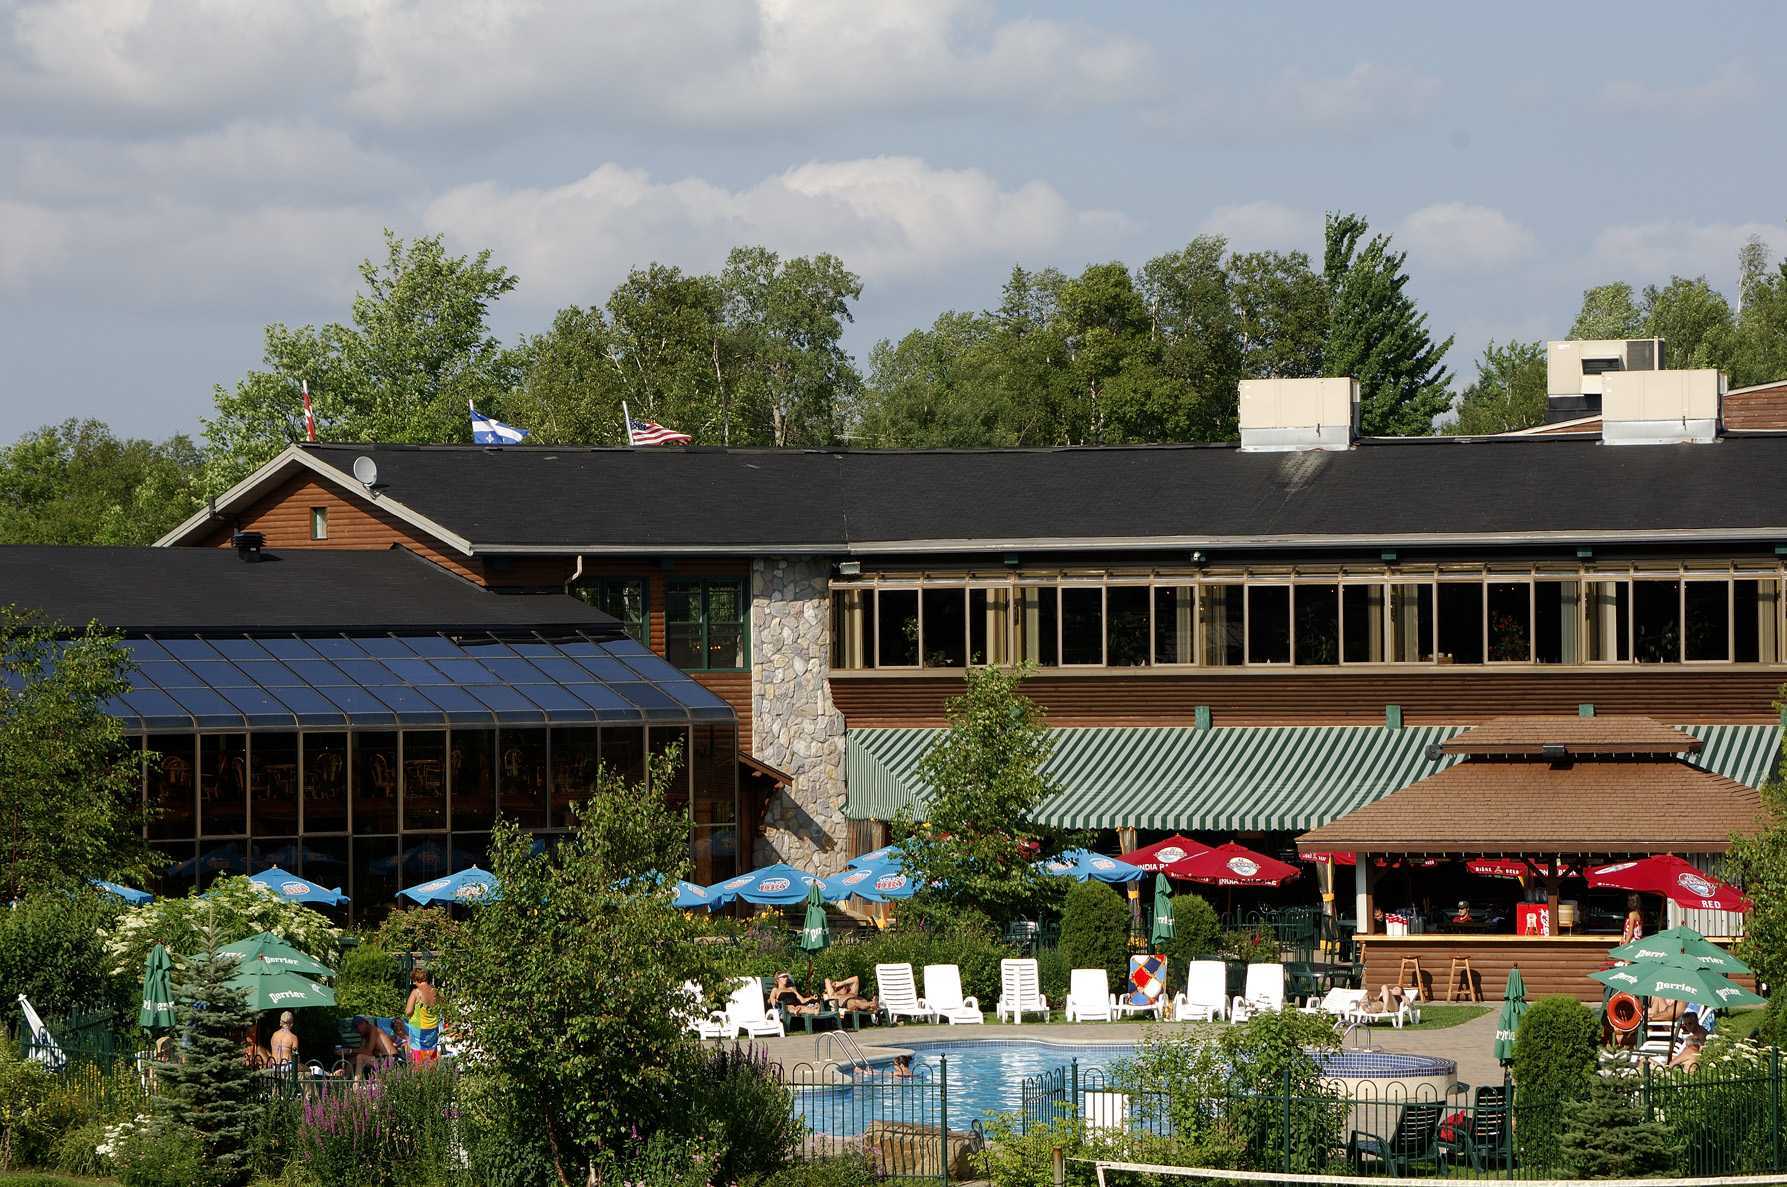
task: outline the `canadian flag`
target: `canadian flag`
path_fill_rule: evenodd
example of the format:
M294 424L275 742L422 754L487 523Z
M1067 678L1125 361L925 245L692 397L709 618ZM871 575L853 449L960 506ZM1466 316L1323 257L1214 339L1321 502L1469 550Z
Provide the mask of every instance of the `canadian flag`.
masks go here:
M316 427L307 380L301 380L301 390L305 421L306 438L307 442L317 442Z

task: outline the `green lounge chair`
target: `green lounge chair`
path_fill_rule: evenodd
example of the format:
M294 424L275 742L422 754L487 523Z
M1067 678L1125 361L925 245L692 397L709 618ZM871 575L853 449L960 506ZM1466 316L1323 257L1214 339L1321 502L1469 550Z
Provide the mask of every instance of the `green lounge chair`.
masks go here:
M1349 1167L1366 1170L1366 1156L1373 1158L1384 1173L1398 1177L1410 1174L1417 1163L1432 1161L1437 1169L1440 1161L1438 1132L1445 1112L1444 1104L1423 1102L1403 1105L1394 1132L1388 1138L1355 1130L1348 1139L1347 1154Z
M1509 1144L1508 1107L1504 1088L1497 1086L1479 1088L1467 1118L1449 1125L1442 1123L1440 1137L1441 1155L1453 1162L1468 1162L1473 1171L1483 1172L1505 1164L1510 1155Z

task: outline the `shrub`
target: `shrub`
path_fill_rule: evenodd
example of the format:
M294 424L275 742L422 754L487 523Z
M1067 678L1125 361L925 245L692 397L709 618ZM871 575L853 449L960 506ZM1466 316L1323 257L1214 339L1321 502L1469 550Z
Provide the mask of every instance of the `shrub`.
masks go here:
M164 1118L149 1118L144 1123L126 1128L115 1144L112 1158L117 1167L119 1180L126 1187L188 1187L218 1180L218 1168L206 1159L201 1136L189 1128Z
M1534 1166L1549 1168L1556 1157L1565 1109L1585 1095L1594 1072L1600 1027L1596 1013L1572 997L1560 995L1540 999L1526 1011L1517 1030L1512 1067L1519 1105L1519 1123L1516 1128L1521 1157Z
M592 1168L592 1182L607 1184L625 1184L631 1187L711 1187L716 1143L712 1140L691 1140L661 1130L642 1141L635 1140L619 1149L607 1148L598 1153Z
M49 1104L54 1078L37 1062L21 1058L10 1043L0 1037L0 1172L23 1166L43 1165L56 1132L50 1118Z
M270 1095L261 1101L253 1119L249 1156L251 1171L257 1178L278 1179L294 1161L299 1149L297 1140L301 1106L297 1100L277 1095Z
M873 1187L879 1181L874 1166L862 1155L846 1155L797 1161L751 1181L752 1187Z
M1637 1096L1639 1087L1630 1076L1617 1078L1592 1077L1586 1095L1564 1107L1557 1147L1556 1172L1563 1177L1573 1179L1623 1179L1668 1176L1682 1172L1681 1137L1665 1122L1647 1118Z
M319 912L300 903L287 902L242 876L220 878L206 894L162 899L123 912L105 942L111 970L119 976L140 980L148 950L157 942L164 944L178 963L183 956L204 950L211 932L219 946L239 941L261 932L272 932L287 944L334 968L340 932Z
M469 1181L485 1187L536 1187L557 1181L557 1175L535 1111L512 1084L494 1072L482 1071L462 1074L458 1086L458 1108Z
M753 1048L734 1046L705 1053L693 1074L688 1117L712 1126L716 1140L712 1145L714 1160L708 1168L714 1183L736 1183L750 1173L772 1172L787 1164L799 1147L803 1125L793 1115L791 1097L764 1056Z
M116 1128L99 1121L90 1121L74 1127L64 1132L56 1143L54 1162L56 1169L64 1173L94 1177L111 1174L112 1164L109 1155L103 1151L109 1146L110 1130Z
M400 1014L406 996L399 985L396 960L384 949L369 943L361 943L345 950L342 955L335 984L337 1007L343 1014L391 1017Z
M1038 949L1036 956L1038 962L1039 982L1042 992L1056 1011L1064 1008L1069 985L1071 964L1059 947Z
M1217 913L1207 900L1196 894L1174 895L1175 935L1160 947L1169 962L1169 984L1182 989L1182 982L1173 978L1184 978L1186 965L1191 961L1221 955L1223 948L1223 934Z
M1280 960L1280 951L1275 937L1259 931L1241 930L1225 933L1222 942L1222 951L1229 958L1241 963L1274 962Z
M361 941L390 953L438 953L446 949L461 926L447 908L433 906L392 910L369 936Z
M294 1144L311 1172L324 1187L361 1187L365 1185L446 1183L454 1176L454 1072L440 1067L413 1068L398 1066L377 1073L366 1090L332 1092L304 1101Z
M1100 968L1106 971L1114 988L1128 976L1127 939L1129 928L1129 912L1121 895L1103 883L1090 879L1069 889L1062 911L1059 947L1070 968Z
M118 900L102 892L57 890L27 895L8 910L0 910L0 1000L10 1012L21 993L46 1017L96 1011L120 1016L128 1009L134 1011L133 988L141 982L142 966L135 968L135 977L111 974L101 935L111 931L124 908Z

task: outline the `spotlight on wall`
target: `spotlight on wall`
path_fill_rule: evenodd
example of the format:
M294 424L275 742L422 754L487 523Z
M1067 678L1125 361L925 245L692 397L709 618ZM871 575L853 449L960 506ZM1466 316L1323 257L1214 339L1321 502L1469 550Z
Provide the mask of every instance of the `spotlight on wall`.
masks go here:
M1208 555L1202 550L1195 550L1191 552L1189 560L1192 565L1200 567L1208 563Z
M857 560L847 560L838 562L837 567L838 574L843 577L858 577L861 573L861 562Z

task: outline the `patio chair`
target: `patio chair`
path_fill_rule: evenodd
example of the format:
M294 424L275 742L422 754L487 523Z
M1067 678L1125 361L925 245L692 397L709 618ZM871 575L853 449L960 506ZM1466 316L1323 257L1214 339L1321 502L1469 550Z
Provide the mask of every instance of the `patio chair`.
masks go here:
M1401 1028L1407 1023L1419 1024L1421 1017L1419 1008L1420 990L1413 987L1405 987L1396 1009L1392 1011L1369 1008L1367 999L1363 999L1359 1008L1347 1015L1348 1020L1369 1025L1388 1021L1395 1028Z
M923 976L926 1002L935 1014L952 1024L980 1024L985 1020L975 997L963 995L959 967L954 964L925 965Z
M25 1019L29 1033L23 1045L26 1058L40 1062L48 1071L57 1072L67 1066L68 1058L48 1029L41 1017L24 994L19 994L17 1000Z
M809 1034L816 1033L820 1025L829 1023L834 1028L842 1029L845 1025L841 1011L831 1002L819 999L812 1003L819 1008L796 1011L784 1004L778 1004L773 1011L783 1022L785 1027L800 1029ZM776 978L772 975L758 978L766 1000L773 1000Z
M689 1005L679 1014L685 1028L697 1034L700 1039L724 1039L734 1036L738 1027L730 1022L725 1012L718 1011L702 1015L702 990L694 981L684 982L683 990Z
M1189 961L1185 989L1174 998L1173 1009L1174 1019L1182 1021L1212 1021L1224 1018L1228 1010L1228 997L1226 991L1227 968L1224 962L1219 960Z
M1672 1018L1647 1018L1645 1022L1644 1040L1635 1048L1640 1056L1666 1062L1674 1053L1676 1042L1676 1020Z
M892 1025L904 1017L935 1023L936 1015L925 999L918 997L912 967L909 963L893 964L877 964L875 970L877 995Z
M1510 1156L1507 1100L1504 1087L1484 1087L1477 1089L1475 1100L1465 1120L1442 1122L1439 1131L1441 1154L1453 1162L1466 1161L1475 1172L1485 1172L1504 1162Z
M1366 993L1364 989L1332 988L1319 998L1311 996L1298 1011L1305 1013L1323 1015L1338 1021L1350 1019L1362 1009Z
M1122 987L1123 991L1115 995L1113 1003L1113 1013L1120 1017L1152 1013L1158 1021L1162 1017L1167 1001L1165 995L1165 965L1163 960L1159 967L1160 979L1154 982L1154 988L1151 993L1142 991L1135 978L1141 962L1153 958L1131 957L1131 974Z
M726 1017L734 1032L741 1031L749 1037L785 1037L786 1031L782 1019L768 1010L761 984L756 977L743 977L736 981L726 1007Z
M1026 1012L1040 1013L1044 1022L1049 1020L1049 1009L1047 1000L1040 990L1038 963L1034 958L1012 959L1001 960L1001 995L996 1004L996 1019L1002 1022L1009 1021L1021 1023Z
M1230 1020L1237 1023L1246 1021L1257 1013L1283 1010L1285 999L1285 972L1282 963L1250 963L1247 970L1244 994L1234 998L1230 1005Z
M1389 1137L1353 1130L1349 1138L1347 1148L1348 1166L1357 1170L1367 1169L1366 1158L1371 1157L1383 1172L1395 1176L1407 1175L1418 1162L1433 1161L1437 1170L1440 1159L1439 1135L1445 1107L1442 1103L1425 1102L1407 1104L1401 1107L1395 1129Z
M1107 973L1102 969L1074 969L1070 975L1070 986L1065 1009L1066 1021L1112 1021L1115 999L1109 991Z

